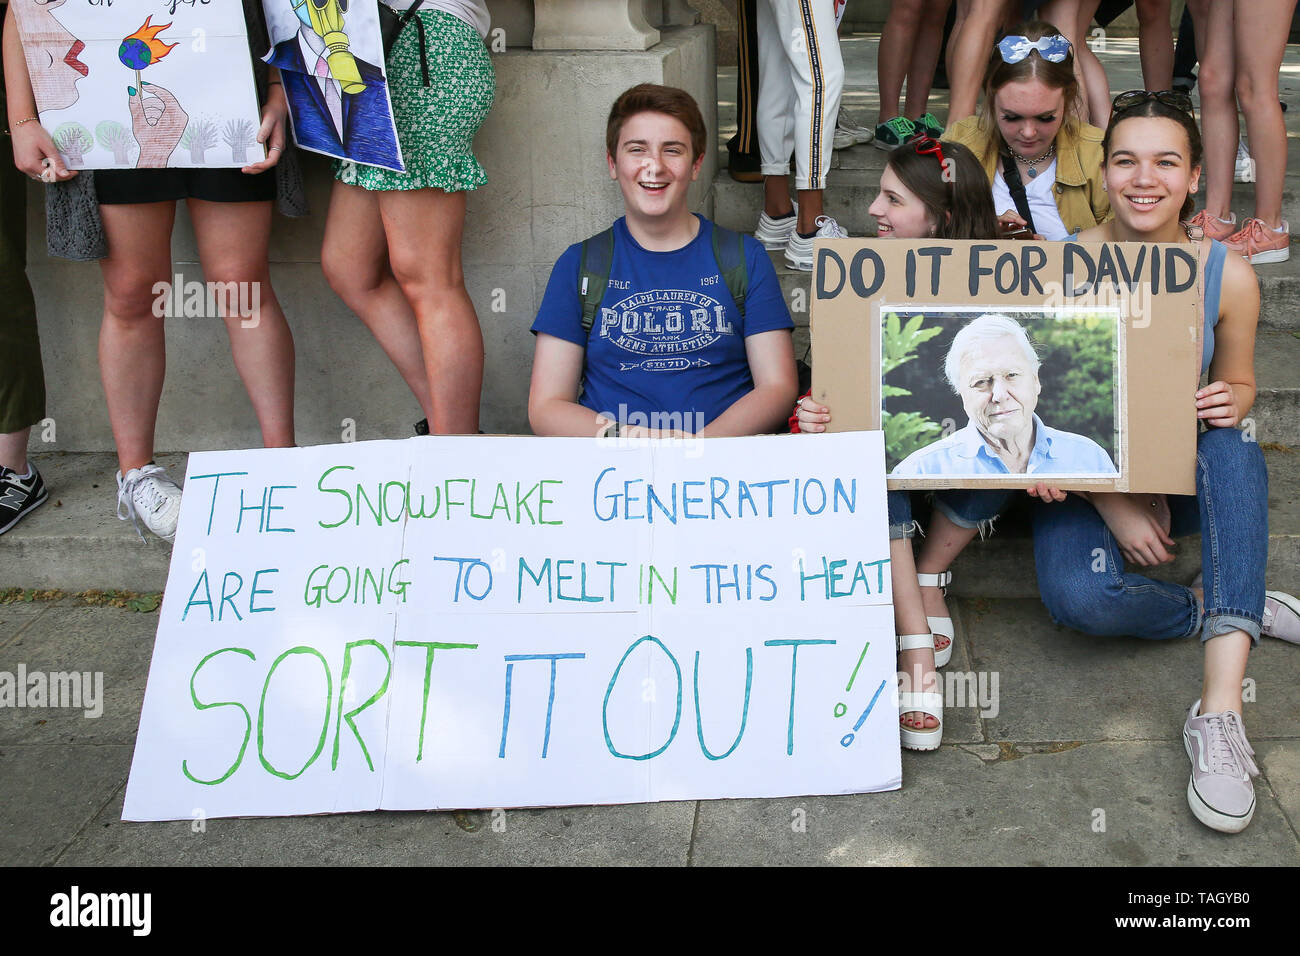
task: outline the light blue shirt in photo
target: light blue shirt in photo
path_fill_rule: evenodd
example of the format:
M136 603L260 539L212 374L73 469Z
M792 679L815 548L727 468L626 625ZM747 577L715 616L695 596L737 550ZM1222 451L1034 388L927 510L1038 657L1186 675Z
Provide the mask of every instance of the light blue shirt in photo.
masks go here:
M954 476L1012 474L1003 462L989 446L972 422L964 428L907 456L890 474L896 477L929 475ZM1118 474L1114 464L1104 449L1094 441L1084 436L1050 428L1034 415L1036 440L1028 461L1027 474L1059 474L1112 476Z

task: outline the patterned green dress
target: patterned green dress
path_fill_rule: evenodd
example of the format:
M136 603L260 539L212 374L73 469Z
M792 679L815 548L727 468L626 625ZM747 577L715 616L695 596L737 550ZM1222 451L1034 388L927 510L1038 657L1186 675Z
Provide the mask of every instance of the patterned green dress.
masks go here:
M436 188L449 192L477 189L487 182L486 172L472 153L472 140L491 108L495 95L495 73L489 52L477 31L470 24L444 11L419 11L416 15L424 22L430 87L423 86L417 28L407 25L387 59L387 74L391 102L406 172L402 173L349 161L334 161L334 172L338 181L372 190L409 190Z

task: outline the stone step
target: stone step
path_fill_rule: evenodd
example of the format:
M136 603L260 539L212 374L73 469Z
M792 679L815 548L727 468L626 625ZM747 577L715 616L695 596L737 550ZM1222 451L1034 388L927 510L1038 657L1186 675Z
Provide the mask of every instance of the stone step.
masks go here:
M853 236L873 235L876 225L867 211L878 193L880 176L887 154L870 144L836 152L838 166L829 177L824 199L827 214L833 217ZM762 210L763 190L760 184L736 182L723 168L714 180L714 219L722 225L738 231L752 231ZM1283 197L1283 218L1296 224L1294 234L1300 238L1300 173L1287 175ZM1253 212L1254 184L1235 184L1232 195L1232 208L1241 219ZM720 165L725 165L725 156Z
M101 453L53 453L35 459L50 489L50 501L0 538L0 588L56 588L75 593L92 588L156 592L164 589L171 547L151 535L143 544L129 525L114 518L114 456ZM1035 598L1037 594L1025 513L1029 502L1027 497L998 523L996 535L969 548L954 566L956 594L977 597ZM1265 451L1270 473L1268 587L1300 593L1300 452L1280 446ZM1180 541L1178 561L1159 570L1156 576L1186 582L1199 566L1199 537ZM161 455L158 460L177 478L185 473L185 455Z

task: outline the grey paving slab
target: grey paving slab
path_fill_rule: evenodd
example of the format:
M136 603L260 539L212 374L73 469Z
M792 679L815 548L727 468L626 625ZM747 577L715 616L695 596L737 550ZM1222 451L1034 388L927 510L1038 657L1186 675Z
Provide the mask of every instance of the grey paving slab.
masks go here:
M1275 741L1260 741L1254 743L1257 763L1281 809L1285 815L1293 833L1300 832L1300 742L1295 740Z
M132 747L121 745L94 746L65 744L29 746L0 744L0 865L42 865L52 863L78 832L103 808L115 791L124 786L130 766Z
M476 831L467 833L450 813L382 812L271 819L224 819L145 824L120 822L123 794L119 794L62 856L59 863L71 865L403 865L503 866L512 865L682 865L686 864L696 804L673 803L499 811L473 811L464 815Z
M48 605L41 603L15 603L11 604L0 604L0 648L12 641L20 633L47 610Z
M977 669L999 673L1000 711L985 723L992 740L1039 741L1175 738L1186 710L1199 693L1201 678L1201 653L1198 641L1188 640L1155 642L1129 638L1094 638L1053 624L1040 603L1035 601L975 601L967 624Z
M158 623L158 613L140 613L112 608L53 606L17 638L0 649L0 669L16 675L20 664L24 666L29 680L36 674L44 675L47 687L60 682L53 674L69 674L70 680L61 682L66 695L71 686L71 675L81 675L77 685L81 706L54 706L53 694L47 696L46 707L0 708L0 744L105 743L133 745ZM88 702L84 695L93 689L99 717L87 716Z
M988 865L1298 865L1300 845L1270 793L1261 792L1254 821L1245 832L1231 837L1205 828L1193 818L1186 804L1187 760L1180 741L1086 744L1059 752L983 759L975 753L946 745L933 754L904 756L904 789L893 793L760 801L702 801L692 855L694 865L967 865L973 861Z
M967 618L975 670L999 673L999 714L984 723L990 740L1035 741L1178 739L1188 706L1200 695L1203 655L1199 640L1147 641L1129 637L1095 638L1053 624L1040 604L1028 601L977 601L966 604L973 611ZM1252 653L1246 673L1255 699L1246 701L1245 720L1251 739L1300 735L1300 693L1291 677L1297 663L1297 648L1266 638Z

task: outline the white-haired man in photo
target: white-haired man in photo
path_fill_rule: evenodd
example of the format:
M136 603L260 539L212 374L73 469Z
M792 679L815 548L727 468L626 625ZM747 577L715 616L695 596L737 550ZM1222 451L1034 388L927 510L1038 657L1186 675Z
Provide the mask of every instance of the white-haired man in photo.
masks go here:
M1035 413L1041 388L1038 373L1040 361L1024 329L1012 317L987 313L970 322L956 333L945 360L945 373L954 392L960 396L969 421L964 428L907 456L892 472L893 476L1031 474L1112 475L1118 473L1109 455L1098 443L1084 436L1049 428Z

